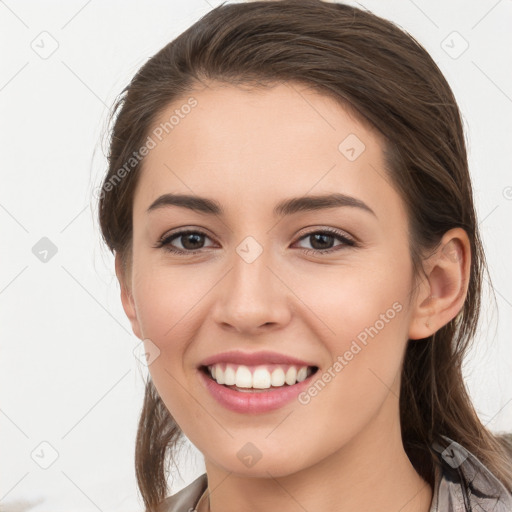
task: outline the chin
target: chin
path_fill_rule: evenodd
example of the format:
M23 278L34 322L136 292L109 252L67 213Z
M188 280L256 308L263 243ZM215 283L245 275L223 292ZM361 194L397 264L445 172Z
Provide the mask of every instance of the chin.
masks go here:
M244 461L244 456L235 455L235 460L231 455L226 458L225 454L219 459L209 460L215 465L222 468L225 471L241 477L265 478L276 477L285 477L300 471L304 469L304 465L295 459L295 449L290 449L290 451L283 450L279 455L275 454L268 456L261 452L261 458L257 459L256 452L253 461L249 460Z

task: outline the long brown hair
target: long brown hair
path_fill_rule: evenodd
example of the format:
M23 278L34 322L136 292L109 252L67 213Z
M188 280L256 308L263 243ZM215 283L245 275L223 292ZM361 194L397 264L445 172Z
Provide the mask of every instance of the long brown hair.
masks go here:
M428 339L408 341L401 378L400 417L404 448L415 468L423 478L432 483L435 454L430 447L434 441L444 444L441 435L448 436L476 455L508 488L512 488L512 469L507 457L507 437L493 434L482 424L473 407L461 371L463 358L475 334L479 315L483 274L488 272L477 224L460 112L450 87L432 58L415 39L390 22L358 8L319 0L281 0L224 4L212 10L148 60L121 94L112 112L115 121L110 139L109 166L99 199L99 220L104 240L113 252L119 253L125 265L130 266L133 197L143 160L125 168L133 154L144 145L157 116L171 103L190 95L194 87L212 81L261 87L279 82L302 83L355 110L360 118L380 131L384 137L388 175L407 206L410 226L410 252L416 275L422 271L421 262L427 251L433 249L447 230L461 226L468 234L472 256L467 297L459 314ZM152 511L167 494L168 458L173 456L182 433L148 378L137 435L135 460L138 485L147 509Z

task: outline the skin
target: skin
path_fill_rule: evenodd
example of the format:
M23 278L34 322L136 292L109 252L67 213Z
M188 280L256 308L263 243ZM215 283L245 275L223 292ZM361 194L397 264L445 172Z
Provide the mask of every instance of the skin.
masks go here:
M126 272L116 254L116 272L121 285L121 300L136 336L143 340L150 352L156 345L161 353L148 367L155 385L169 411L188 438L204 455L210 493L209 506L213 512L278 509L287 512L307 510L429 512L432 496L432 487L419 476L405 454L401 439L398 402L401 365L407 341L427 337L455 317L464 303L469 273L470 249L466 233L458 228L446 232L437 251L424 262L426 277L415 279L408 247L408 220L404 205L385 172L382 137L333 100L294 83L256 90L213 83L192 93L199 103L146 158L133 203L133 255ZM304 405L295 400L276 411L249 416L223 409L199 382L197 366L206 357L235 348L245 351L271 350L317 363L320 377L366 328L373 324L397 302L403 307L311 401ZM282 199L338 191L364 201L376 215L352 206L300 213L278 219L272 215L273 206ZM159 195L170 192L192 194L217 200L227 212L222 219L174 206L147 212L149 206ZM176 255L154 247L161 237L178 228L200 229L208 235L199 240L200 255ZM359 242L354 248L334 237L323 246L305 235L331 226ZM252 263L247 263L235 250L248 235L254 238L264 250ZM365 150L352 162L337 147L351 133L365 144ZM259 461L247 468L236 455L250 441L262 455ZM170 104L156 124L167 119L185 100ZM187 240L182 237L173 240L173 246L185 250ZM320 249L337 246L338 251L321 256ZM319 248L319 254L305 254L302 250ZM197 510L209 510L206 499Z

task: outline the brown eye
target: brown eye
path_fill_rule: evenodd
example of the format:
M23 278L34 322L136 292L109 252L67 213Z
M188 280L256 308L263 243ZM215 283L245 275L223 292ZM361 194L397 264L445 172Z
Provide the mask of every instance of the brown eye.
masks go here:
M321 255L341 250L347 246L352 247L356 247L356 242L338 231L328 229L328 230L315 231L308 233L300 238L299 240L308 240L309 238L312 249L303 249L306 254L317 254ZM339 240L341 243L335 246L332 245L335 240Z
M312 243L313 248L320 250L324 249L328 249L332 246L332 242L334 242L336 238L332 235L323 233L316 233L308 236Z
M164 250L174 253L181 254L194 254L201 251L201 249L205 248L204 243L204 238L209 238L205 233L198 231L182 231L175 233L160 240L156 247L160 248L164 248ZM182 246L177 248L172 242L176 241Z
M196 250L201 248L205 241L201 239L205 236L198 233L189 233L184 235L180 235L179 238L181 241L183 247L188 250Z

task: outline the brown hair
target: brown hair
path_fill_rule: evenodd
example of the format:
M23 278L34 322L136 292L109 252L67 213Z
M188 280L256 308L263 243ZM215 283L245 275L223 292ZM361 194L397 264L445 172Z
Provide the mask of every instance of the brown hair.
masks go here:
M421 262L427 251L434 249L446 231L455 227L462 227L468 234L472 256L467 296L460 313L428 339L408 341L402 372L400 399L400 417L404 447L417 472L432 485L435 454L430 447L435 440L443 445L442 435L448 436L476 455L508 488L512 488L512 469L507 459L506 437L493 434L482 424L472 405L461 372L463 358L475 334L479 316L482 279L487 267L476 220L461 117L451 89L432 58L415 39L390 22L358 8L319 0L282 0L224 4L212 10L155 55L140 69L115 104L111 117L117 116L110 139L109 165L99 202L99 218L104 241L129 266L132 238L132 209L134 192L143 162L138 162L113 186L107 187L121 168L144 143L158 115L172 103L192 92L196 86L213 81L262 87L279 82L302 83L357 111L360 117L381 132L384 137L389 177L405 203L409 215L411 257L416 275L422 271ZM136 440L136 477L146 508L152 511L167 494L167 458L174 453L182 433L148 379Z

